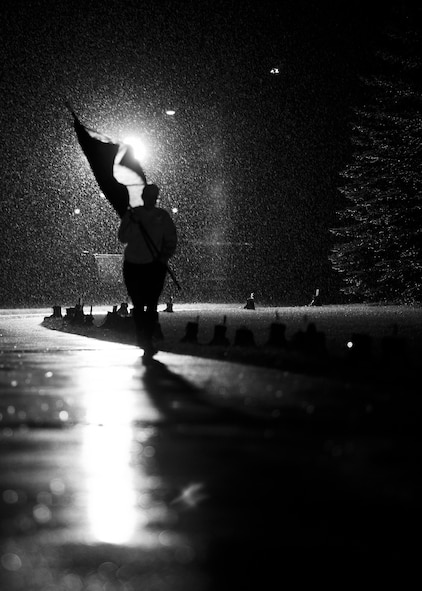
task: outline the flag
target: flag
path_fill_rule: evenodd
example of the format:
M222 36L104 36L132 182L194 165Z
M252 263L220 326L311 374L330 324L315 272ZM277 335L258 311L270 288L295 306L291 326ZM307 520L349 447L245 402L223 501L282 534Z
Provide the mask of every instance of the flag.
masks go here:
M143 170L139 162L134 156L132 148L126 144L114 141L108 137L82 124L72 109L70 109L74 119L74 126L78 141L86 157L97 182L102 192L120 217L122 218L129 205L134 206L142 204L142 191L147 181Z

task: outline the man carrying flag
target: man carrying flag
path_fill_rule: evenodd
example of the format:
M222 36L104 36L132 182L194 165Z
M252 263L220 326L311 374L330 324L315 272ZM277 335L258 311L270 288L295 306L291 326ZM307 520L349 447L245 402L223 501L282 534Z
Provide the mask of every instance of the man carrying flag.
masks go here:
M134 307L133 312L138 344L144 351L144 361L151 360L157 350L153 342L154 330L158 321L158 301L163 289L167 270L179 289L181 289L174 275L168 266L168 261L175 252L177 243L177 234L175 225L168 212L156 206L159 190L155 184L148 184L140 163L135 159L129 146L112 142L109 138L83 125L71 109L74 120L74 125L78 140L102 191L121 219L118 235L119 240L126 245L123 266L123 275L126 287Z
M148 184L143 188L142 197L144 205L133 208L129 207L122 218L118 233L119 240L126 245L125 250L123 269L123 274L126 287L134 307L133 313L136 327L138 344L144 351L144 358L147 362L157 351L153 342L153 334L158 321L158 301L164 286L168 260L175 253L177 242L176 227L168 212L156 206L159 190L155 184Z

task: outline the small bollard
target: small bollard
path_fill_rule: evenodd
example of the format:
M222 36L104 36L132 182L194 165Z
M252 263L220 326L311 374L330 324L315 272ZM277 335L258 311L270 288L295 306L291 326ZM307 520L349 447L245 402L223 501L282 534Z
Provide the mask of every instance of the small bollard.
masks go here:
M182 343L191 343L195 344L198 342L197 338L199 325L198 322L188 322L186 326L186 331L184 337L179 341Z
M251 330L245 327L242 327L236 330L235 337L234 346L247 347L255 347L255 341L254 336Z
M107 315L103 324L102 323L102 328L113 329L117 328L118 327L120 323L119 322L120 319L117 313L118 306L116 304L113 308L112 312L107 312Z
M227 327L224 325L215 325L213 338L209 344L213 346L229 346L230 343L228 338L226 336Z
M92 312L93 308L91 305L90 309L90 313L89 314L85 316L85 325L88 326L92 326L94 318Z
M171 295L169 299L166 303L166 309L163 311L168 313L172 313L174 312L173 307L173 298Z
M75 308L71 307L70 308L66 308L66 313L65 320L73 321L75 317Z
M244 309L255 310L255 304L254 297L254 293L251 293L249 297L250 298L247 298L246 304L244 307Z
M55 318L62 318L62 315L61 306L56 306L58 305L54 306L53 307L53 313L52 317Z

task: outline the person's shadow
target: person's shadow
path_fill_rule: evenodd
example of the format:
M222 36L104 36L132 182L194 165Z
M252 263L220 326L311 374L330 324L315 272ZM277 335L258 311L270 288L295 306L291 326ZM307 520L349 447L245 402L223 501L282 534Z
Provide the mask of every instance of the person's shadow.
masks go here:
M255 428L261 428L269 423L271 419L268 414L255 413L236 405L215 400L207 395L206 391L196 386L182 376L172 371L164 364L157 360L152 360L146 365L142 377L143 386L151 401L167 420L178 420L184 422L192 421L205 423L232 424L240 426Z

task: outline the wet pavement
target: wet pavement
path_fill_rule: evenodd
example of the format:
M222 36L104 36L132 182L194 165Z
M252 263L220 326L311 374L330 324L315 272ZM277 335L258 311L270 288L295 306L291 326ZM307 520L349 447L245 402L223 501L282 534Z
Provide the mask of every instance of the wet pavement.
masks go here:
M136 347L49 330L40 325L43 315L24 313L0 317L0 590L11 591L183 591L298 588L302 582L341 583L373 572L378 581L395 569L409 575L419 559L421 478L420 401L416 390L397 391L397 387L356 384L238 364L161 352L152 366L144 366Z

